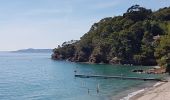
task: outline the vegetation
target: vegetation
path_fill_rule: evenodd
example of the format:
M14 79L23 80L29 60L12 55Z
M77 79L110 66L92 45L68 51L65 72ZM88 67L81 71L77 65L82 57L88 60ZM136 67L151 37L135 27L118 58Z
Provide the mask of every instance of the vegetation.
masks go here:
M66 59L70 61L82 62L97 63L124 64L147 65L155 65L159 64L161 66L165 66L169 65L170 61L170 7L166 7L154 12L153 13L151 9L147 9L138 5L134 5L127 10L127 12L120 16L104 18L97 23L94 23L88 32L82 36L80 40L70 43L65 42L64 45L57 47L53 51L52 59Z

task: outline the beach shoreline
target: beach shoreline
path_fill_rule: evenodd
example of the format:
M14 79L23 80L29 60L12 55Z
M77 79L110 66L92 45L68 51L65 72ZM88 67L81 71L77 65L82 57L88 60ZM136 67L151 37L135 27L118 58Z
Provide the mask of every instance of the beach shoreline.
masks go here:
M152 96L150 96L150 92L156 92L154 90L158 88L167 83L168 82L158 82L156 83L151 87L146 88L139 90L139 92L135 94L128 99L125 100L151 100L150 98ZM149 96L149 98L147 97L144 99L142 98L146 96L146 95ZM144 91L141 91L142 90ZM132 92L132 94L133 94L133 93Z
M111 96L111 99L109 100L129 100L129 98L135 95L140 91L143 91L141 90L147 87L151 87L156 83L153 81L149 81L151 82L147 81L146 82L144 81L138 81L140 82L130 87L127 87L122 90L120 91L122 92L118 92L115 96L115 94Z
M169 100L170 96L169 93L170 95L170 91L167 90L170 89L170 83L169 79L170 81L169 77L168 80L167 78L168 82L158 82L152 85L152 86L137 90L137 91L130 93L125 97L124 97L121 99L119 100Z

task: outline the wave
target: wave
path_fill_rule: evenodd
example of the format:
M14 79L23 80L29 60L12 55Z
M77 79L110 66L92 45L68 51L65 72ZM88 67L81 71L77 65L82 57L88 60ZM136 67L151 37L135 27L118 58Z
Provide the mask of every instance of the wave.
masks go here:
M165 82L158 82L156 83L152 86L148 88L144 88L137 91L133 92L129 94L127 95L129 96L124 97L121 99L119 100L128 100L134 96L145 91L150 88L154 88L159 86L163 84Z
M146 90L148 88L145 88L131 93L129 94L127 94L129 95L119 100L128 100L132 97Z

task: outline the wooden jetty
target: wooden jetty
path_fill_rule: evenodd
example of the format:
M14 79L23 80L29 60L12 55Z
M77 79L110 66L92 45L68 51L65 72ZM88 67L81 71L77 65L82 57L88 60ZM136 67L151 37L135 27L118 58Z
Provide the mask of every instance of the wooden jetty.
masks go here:
M75 74L75 77L84 78L94 78L92 77L101 78L108 79L112 78L121 79L125 79L138 80L151 81L159 81L166 82L168 81L163 79L157 78L147 78L133 77L127 77L122 75L120 76L115 76L101 75L87 75L79 74Z

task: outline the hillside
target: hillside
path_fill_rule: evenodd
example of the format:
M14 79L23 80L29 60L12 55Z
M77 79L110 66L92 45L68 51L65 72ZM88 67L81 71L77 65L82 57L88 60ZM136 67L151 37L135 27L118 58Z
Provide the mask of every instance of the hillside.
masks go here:
M94 23L91 27L89 31L82 36L79 41L66 42L59 46L53 50L52 59L59 60L67 60L75 62L81 62L98 63L121 64L147 65L154 65L167 66L170 62L170 7L165 7L153 12L151 9L147 9L138 5L134 5L128 9L126 13L121 16L110 17L102 19L98 23Z

